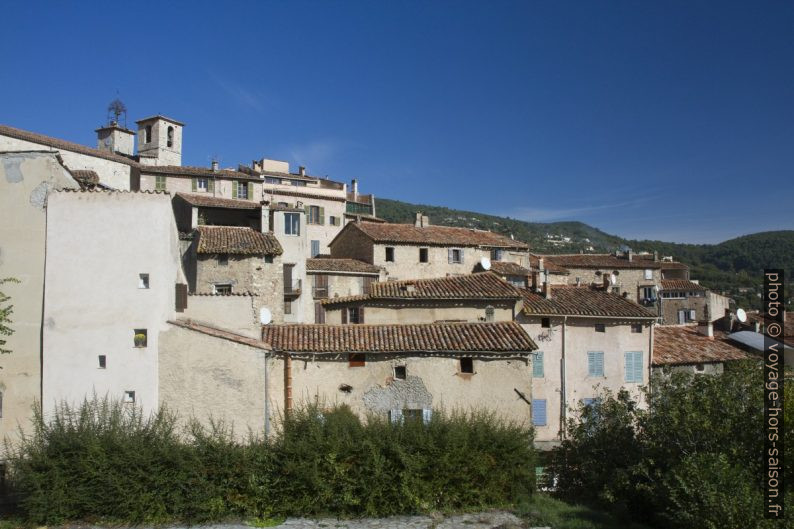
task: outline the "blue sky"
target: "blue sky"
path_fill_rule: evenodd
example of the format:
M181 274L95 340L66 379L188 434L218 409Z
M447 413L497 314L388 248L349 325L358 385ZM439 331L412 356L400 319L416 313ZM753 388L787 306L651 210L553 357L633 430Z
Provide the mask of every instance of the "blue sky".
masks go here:
M280 2L44 3L7 1L3 5L0 123L92 145L109 103L118 94L130 111L130 121L160 112L185 122L183 164L208 165L214 155L227 167L268 156L307 166L309 173L344 181L359 178L362 190L378 196L484 212L535 221L579 220L624 237L710 243L757 231L794 228L794 5L790 2L536 2L524 1Z

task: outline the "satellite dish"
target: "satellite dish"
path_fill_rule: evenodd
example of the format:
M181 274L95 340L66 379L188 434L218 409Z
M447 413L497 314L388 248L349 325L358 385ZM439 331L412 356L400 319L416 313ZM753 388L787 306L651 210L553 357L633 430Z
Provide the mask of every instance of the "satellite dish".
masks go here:
M614 274L610 274L609 281L610 285L615 285L617 281L616 275Z
M488 270L490 270L491 266L491 262L489 258L487 257L482 257L480 260L480 264L483 269L487 271Z
M747 321L747 315L744 309L738 308L736 312L737 319L741 322L743 323Z
M266 325L270 323L272 320L272 316L271 312L268 308L264 307L260 309L260 322L262 325Z

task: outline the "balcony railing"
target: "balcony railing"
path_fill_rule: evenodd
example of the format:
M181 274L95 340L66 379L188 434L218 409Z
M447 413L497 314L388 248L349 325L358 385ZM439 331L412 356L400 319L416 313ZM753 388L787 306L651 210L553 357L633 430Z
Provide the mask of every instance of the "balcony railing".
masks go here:
M284 289L284 296L295 297L300 296L301 292L301 288L302 284L301 279L291 281L293 282L289 283L285 282Z
M312 294L314 299L324 299L328 298L328 286L317 286L312 288Z

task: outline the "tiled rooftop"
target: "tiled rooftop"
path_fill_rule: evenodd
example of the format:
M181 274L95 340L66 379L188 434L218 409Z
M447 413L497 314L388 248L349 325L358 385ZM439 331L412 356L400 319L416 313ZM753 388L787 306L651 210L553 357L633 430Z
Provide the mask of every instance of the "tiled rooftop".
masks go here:
M532 270L538 270L540 262L539 261L540 257L544 257L544 269L548 270L550 274L566 275L570 273L567 269L560 265L555 263L551 260L543 256L539 256L534 254L530 254L530 266Z
M476 247L497 247L524 250L529 249L527 244L493 232L459 227L435 226L417 227L411 224L361 222L359 223L349 223L338 237L348 229L358 229L374 241L380 243Z
M666 291L705 291L706 289L702 286L698 284L691 281L685 280L661 280L661 290Z
M280 255L283 251L276 237L271 233L263 233L247 227L211 226L199 226L197 230L199 239L198 238L197 254L216 254L221 253L241 255Z
M201 177L242 180L260 182L263 180L258 176L254 176L234 170L220 169L214 171L210 168L206 167L184 166L163 166L145 165L141 164L141 174L161 174L170 176Z
M356 259L321 257L319 256L314 258L310 258L306 260L306 269L310 272L334 272L355 273L375 275L379 274L380 269L376 266Z
M678 365L720 362L750 358L751 357L740 348L721 336L716 336L712 339L699 333L697 326L679 326L657 326L654 331L654 351L651 365L659 366L666 365Z
M515 322L494 323L437 323L398 325L369 325L365 324L337 325L263 325L263 340L277 351L323 353L366 352L371 353L467 353L483 352L504 353L510 352L528 353L537 349L536 345L524 330Z
M649 268L653 269L670 268L687 268L680 263L665 262L660 260L657 262L652 254L634 254L631 261L624 255L617 256L614 254L561 254L559 255L543 255L545 262L551 262L559 266L566 268L588 268L625 269L644 269Z
M528 289L520 289L523 295L523 312L527 315L566 315L577 316L641 318L653 319L658 317L655 313L619 295L602 290L589 287L563 286L551 286L551 299L546 299L542 293L537 293Z
M501 261L491 261L490 270L500 275L509 276L528 276L531 272L527 269L513 262Z
M192 206L231 209L257 210L261 207L259 203L247 200L231 199L216 197L206 194L198 194L177 192L175 196L179 197Z
M237 334L232 332L198 323L188 319L179 319L177 320L171 320L167 323L186 329L234 342L264 350L270 350L270 346L263 341Z
M90 156L101 158L128 165L138 167L138 163L132 159L127 157L83 145L12 127L0 125L0 134L18 139L48 146L57 149L65 150Z

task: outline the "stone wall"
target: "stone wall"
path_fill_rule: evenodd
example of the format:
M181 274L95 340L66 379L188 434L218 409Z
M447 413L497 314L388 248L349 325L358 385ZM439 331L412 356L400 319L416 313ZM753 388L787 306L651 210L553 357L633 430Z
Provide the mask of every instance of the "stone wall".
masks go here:
M372 264L374 263L374 245L371 239L356 229L351 228L346 230L343 236L336 239L330 249L332 257L341 258L348 258L357 259Z
M618 269L618 274L616 275L617 283L615 286L619 288L620 294L626 293L629 299L638 302L641 300L641 288L646 286L650 287L656 285L660 285L661 277L661 272L659 268L652 269L652 279L645 280L645 269ZM566 267L571 273L567 276L559 276L567 278L568 284L575 284L578 277L582 284L588 285L592 283L603 284L605 275L607 277L615 271L614 269L606 269L576 268Z
M682 299L661 298L661 306L663 317L663 323L667 325L674 325L694 321L700 321L705 319L706 311L707 297L691 297L687 297ZM679 322L678 317L679 310L684 310L688 312L695 309L696 318L688 318L683 322ZM724 311L720 317L724 316ZM711 318L713 320L718 318Z

